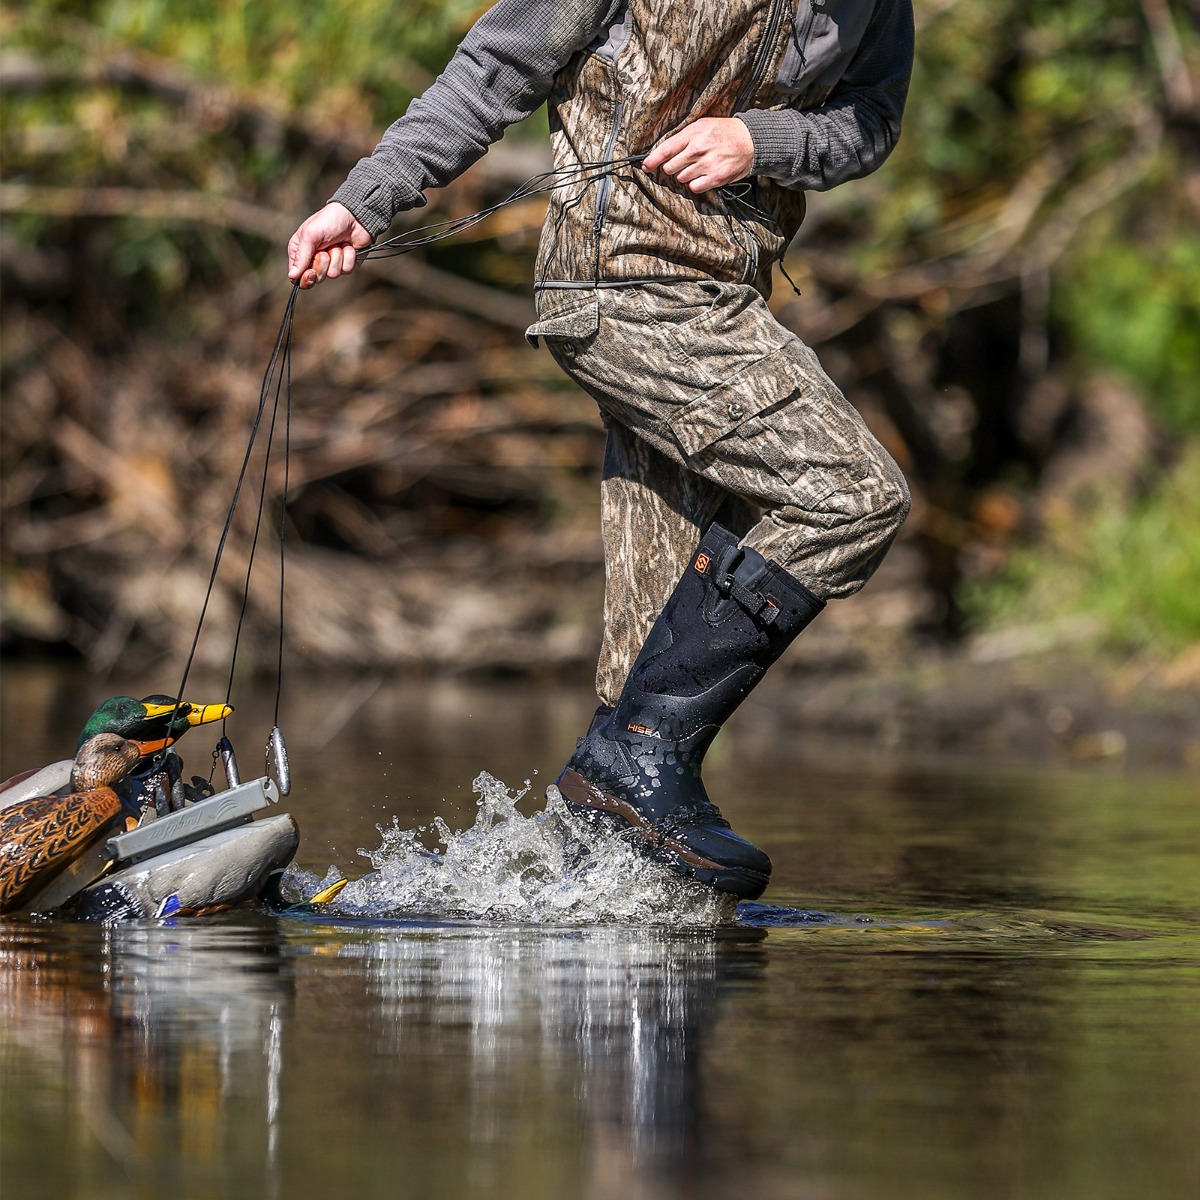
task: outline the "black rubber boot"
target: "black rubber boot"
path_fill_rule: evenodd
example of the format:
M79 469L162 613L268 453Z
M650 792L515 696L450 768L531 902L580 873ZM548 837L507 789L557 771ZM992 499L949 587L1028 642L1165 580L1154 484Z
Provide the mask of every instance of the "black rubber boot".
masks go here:
M596 820L604 813L625 823L646 840L656 857L682 873L747 900L760 896L767 884L772 866L766 853L736 835L707 796L701 777L702 758L721 726L789 644L825 606L800 583L750 548L740 548L734 535L713 524L649 634L610 717L595 722L556 781L565 800L577 812Z
M596 709L590 722L586 736L590 734L607 720L612 714L614 710L614 706L601 703Z

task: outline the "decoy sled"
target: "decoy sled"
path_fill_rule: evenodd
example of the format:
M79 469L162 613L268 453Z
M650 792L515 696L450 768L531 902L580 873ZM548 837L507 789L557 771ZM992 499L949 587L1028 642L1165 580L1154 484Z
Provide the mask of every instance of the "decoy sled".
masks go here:
M229 787L217 792L200 777L184 783L181 760L169 746L192 725L225 719L229 706L178 704L166 697L147 697L143 702L120 696L97 710L82 733L76 758L20 775L0 786L0 914L72 910L79 919L110 921L195 915L218 911L269 893L298 848L300 834L291 814L267 815L290 786L283 738L274 730L270 748L279 782L267 776L240 783L228 740L220 741Z

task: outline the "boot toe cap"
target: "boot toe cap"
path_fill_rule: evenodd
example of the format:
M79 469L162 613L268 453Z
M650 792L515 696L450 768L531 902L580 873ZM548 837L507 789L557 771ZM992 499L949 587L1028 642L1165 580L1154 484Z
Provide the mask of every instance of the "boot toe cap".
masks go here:
M692 827L686 831L682 839L697 857L706 860L705 865L693 867L694 876L718 889L732 893L743 899L755 899L764 891L769 881L772 865L769 857L762 849L739 837L729 829L706 827Z

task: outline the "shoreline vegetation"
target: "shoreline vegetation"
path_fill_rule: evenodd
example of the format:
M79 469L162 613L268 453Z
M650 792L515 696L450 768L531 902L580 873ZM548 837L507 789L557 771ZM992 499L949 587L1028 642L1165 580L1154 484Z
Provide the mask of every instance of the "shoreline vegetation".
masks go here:
M897 547L862 595L830 607L785 663L781 722L914 745L972 744L1006 753L1196 766L1200 723L1200 55L1195 1L917 0L919 56L902 145L879 175L818 197L786 263L802 295L778 282L772 307L810 344L911 479L915 506ZM303 15L268 4L123 5L110 2L1 9L0 382L4 396L0 634L6 656L75 656L98 676L181 661L191 638L286 292L282 246L293 228L436 71L479 6L418 0L402 4L316 2ZM286 606L288 654L302 669L586 677L596 649L603 576L595 507L603 432L593 408L521 334L533 313L527 285L543 209L531 201L426 254L376 263L299 298L294 348ZM416 223L465 215L497 200L547 164L540 114L421 210ZM204 668L227 663L254 526L253 503L242 500L198 654ZM247 671L274 663L279 588L273 532L258 549L239 661ZM277 522L283 480L276 461L265 491Z

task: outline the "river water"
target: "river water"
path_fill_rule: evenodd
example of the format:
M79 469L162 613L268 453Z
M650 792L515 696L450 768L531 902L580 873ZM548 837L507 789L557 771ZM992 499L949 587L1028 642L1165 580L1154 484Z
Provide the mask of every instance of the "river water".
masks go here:
M354 880L328 909L275 916L249 909L208 918L99 927L54 920L0 922L0 1195L6 1200L120 1197L673 1198L1192 1200L1200 1194L1200 788L1195 777L1137 776L1109 768L1020 769L979 762L914 763L861 747L757 739L752 701L714 748L708 782L739 830L770 850L777 870L763 903L732 908L647 866L618 841L582 856L562 819L542 814L542 792L588 716L582 688L309 680L288 690L284 712L296 789L283 805L299 819L304 839L290 885L299 899L338 874ZM3 675L2 774L67 753L99 693L73 675L11 667ZM250 697L231 730L248 776L271 721L271 697ZM211 741L197 730L180 746L190 769L205 774ZM132 692L166 690L161 680L130 682Z

